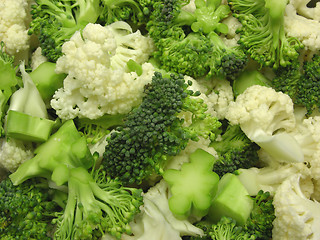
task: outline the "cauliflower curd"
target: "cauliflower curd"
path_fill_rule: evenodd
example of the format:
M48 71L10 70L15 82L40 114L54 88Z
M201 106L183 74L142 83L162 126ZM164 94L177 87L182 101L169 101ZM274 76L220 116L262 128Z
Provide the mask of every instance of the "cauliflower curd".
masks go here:
M128 113L135 106L139 104L142 96L144 85L151 81L151 78L154 72L153 67L150 63L144 63L151 54L153 47L151 39L142 35L139 31L133 33L131 27L126 23L122 22L118 22L104 27L98 24L89 24L84 28L83 32L77 31L69 41L64 44L62 50L63 56L58 59L56 70L59 73L67 73L68 75L64 81L64 86L56 91L51 102L51 106L55 109L58 116L62 119L72 119L76 117L94 119L102 116L105 114L121 114ZM143 74L140 76L135 72L129 72L127 66L127 62L131 59L142 66Z

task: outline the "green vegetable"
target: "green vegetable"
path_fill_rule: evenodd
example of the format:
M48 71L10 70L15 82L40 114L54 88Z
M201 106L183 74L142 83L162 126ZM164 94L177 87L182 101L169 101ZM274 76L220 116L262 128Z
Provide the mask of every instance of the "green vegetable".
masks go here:
M41 64L34 70L29 74L31 78L35 84L41 95L42 99L46 102L50 101L52 97L56 90L63 86L63 81L66 76L66 74L59 74L55 73L55 70L56 64L51 62L45 62Z
M43 240L48 240L52 239L50 235L54 230L54 225L50 223L55 217L55 212L61 209L51 200L51 196L48 190L47 186L42 186L42 183L36 179L29 180L18 186L14 186L9 178L7 178L0 182L0 239L3 240L26 239Z
M14 90L13 88L17 85L18 81L17 82L16 69L14 65L14 57L13 57L9 55L5 52L5 44L1 40L0 45L0 137L4 137L4 118L9 105L8 101L12 94Z
M280 66L286 66L292 64L290 63L299 57L299 50L304 46L295 38L286 36L284 29L284 15L286 6L288 2L287 0L227 0L230 6L234 16L241 22L242 26L237 31L240 35L239 43L245 50L248 55L262 66L269 66L276 69Z
M51 133L52 128L55 122L51 120L43 118L36 117L20 112L12 110L9 110L7 114L6 136L21 140L27 141L38 142L44 142L47 140Z
M231 173L227 173L220 179L217 192L213 200L207 216L209 220L214 222L218 222L223 216L230 217L235 220L238 224L243 226L246 222L249 217L251 212L253 208L253 201L250 197L246 189L237 177L237 176Z
M284 92L289 95L297 106L301 106L306 108L308 115L312 114L315 110L320 110L320 103L319 99L320 91L320 55L314 55L311 60L303 62L302 68L300 62L297 61L291 65L283 68L279 68L274 79L272 79L272 86L275 90Z
M55 62L62 54L61 50L63 43L70 39L70 38L75 32L84 28L87 24L96 22L102 10L100 4L100 0L79 0L75 1L65 0L36 0L32 7L31 13L32 19L29 30L29 35L34 34L38 35L39 40L43 55L47 57L49 61Z
M163 77L160 73L156 72L153 77L151 83L146 85L144 92L145 95L140 106L130 112L124 120L124 125L116 129L107 140L108 142L103 155L102 165L109 176L120 179L122 182L131 184L135 183L139 184L147 178L156 173L161 174L168 158L176 155L185 148L189 140L198 141L200 136L207 138L212 137L221 124L216 118L206 113L207 107L199 97L199 92L194 92L188 89L192 82L185 82L183 75L172 75L168 78ZM182 112L193 114L192 122L187 126L184 125L184 118L178 115Z
M241 94L248 88L254 85L268 86L272 85L271 84L270 80L265 77L262 73L257 70L247 70L243 72L240 75L234 79L232 87L235 97Z
M215 160L214 156L201 149L198 149L190 154L190 162L182 164L181 170L169 169L164 172L163 177L170 187L170 191L172 195L169 199L169 207L175 216L182 218L186 218L191 215L199 217L203 217L207 214L213 198L217 189L219 178L217 174L212 171L212 167Z
M25 162L13 173L9 176L14 185L22 184L29 179L37 177L43 177L54 183L57 188L62 188L67 186L67 195L66 205L55 220L56 228L54 235L54 239L99 239L106 231L119 239L122 232L130 233L130 227L128 224L139 210L139 208L142 203L141 189L122 187L120 183L109 179L104 172L97 170L93 170L95 163L94 158L89 151L85 137L82 137L71 119L62 125L46 142L42 144L34 151L37 156ZM62 205L65 198L65 194L58 194L54 200ZM92 169L90 173L88 169Z
M220 0L206 1L200 0L195 2L196 8L193 14L182 9L186 1L173 0L159 1L154 4L154 9L146 26L147 30L154 41L157 48L154 54L155 59L160 62L161 67L167 71L197 77L204 76L209 73L210 76L215 75L232 79L246 66L247 58L241 49L236 47L227 47L221 39L219 34L228 32L228 26L220 22L230 14L230 9L227 5L221 4Z
M226 130L222 134L221 139L213 141L210 146L214 148L218 155L218 160L217 158L213 166L213 171L217 173L221 177L228 172L231 173L240 168L250 168L256 165L259 161L259 157L257 151L261 148L249 139L241 129L239 125L227 125Z

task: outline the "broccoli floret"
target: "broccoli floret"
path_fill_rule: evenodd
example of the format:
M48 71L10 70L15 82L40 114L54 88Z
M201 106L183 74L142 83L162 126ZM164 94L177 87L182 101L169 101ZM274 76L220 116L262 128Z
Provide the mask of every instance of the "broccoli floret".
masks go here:
M181 8L188 2L179 0L167 0L154 3L154 9L147 24L147 30L154 41L157 49L154 53L154 57L158 60L164 69L168 71L195 77L203 76L209 73L212 75L219 75L225 77L231 78L243 69L248 59L241 49L228 47L224 44L217 34L223 33L227 33L228 29L227 25L221 23L221 20L227 17L230 12L230 8L226 5L222 5L220 0L208 1L199 0L195 2L196 9L193 13L185 11Z
M253 208L247 221L244 227L244 230L254 236L255 236L255 239L264 240L268 240L272 238L273 221L275 218L275 211L273 203L273 198L270 194L270 192L265 192L260 190L256 196L252 197L254 201Z
M320 103L319 99L320 91L320 55L314 55L310 61L305 61L302 66L298 61L294 62L291 66L280 68L276 71L276 77L272 81L272 87L276 90L288 94L296 105L305 107L307 111L307 115L312 114L314 110L320 110Z
M53 202L47 187L41 188L42 183L35 179L29 180L18 186L14 186L9 178L8 178L0 182L0 239L12 240L15 239L37 239L41 240L52 239L50 235L54 229L54 225L50 221L55 218L55 212L61 210L55 202Z
M228 125L226 129L223 133L220 139L212 142L210 146L211 146L217 151L218 157L213 166L213 171L217 173L220 177L227 173L232 173L236 170L240 168L250 168L256 165L259 160L259 157L257 151L261 148L249 139L241 129L239 125Z
M33 18L30 25L29 34L34 34L38 35L39 40L43 55L47 57L49 61L55 62L62 54L61 49L64 42L70 39L70 38L75 32L84 28L89 23L95 23L102 11L102 7L100 5L100 0L79 0L75 1L65 0L36 0L32 7L31 13Z
M241 48L237 46L233 47L227 47L223 41L216 33L213 32L209 34L209 37L213 46L212 48L212 52L210 64L210 68L209 75L215 75L227 78L227 79L232 80L236 78L238 74L242 72L247 65L248 59L246 55Z
M13 88L18 84L17 78L16 75L16 68L14 65L14 57L9 55L5 52L5 47L4 42L1 41L0 44L0 137L4 137L4 118L9 105L8 106L8 101L12 94L14 90Z
M156 72L153 77L151 83L146 85L143 99L141 105L129 113L125 119L123 127L119 128L110 135L104 154L104 160L101 162L108 175L114 178L118 178L125 183L135 183L139 184L152 174L157 173L161 174L168 158L176 155L185 148L189 140L197 141L199 136L206 137L211 137L220 126L220 122L214 117L206 113L207 107L203 100L197 97L201 93L188 90L188 86L193 82L189 81L187 83L182 75L172 75L168 78L163 77L160 73ZM189 113L193 115L192 122L185 126L184 117L180 117L181 113Z
M188 218L190 215L198 217L202 217L207 214L218 185L219 177L216 173L212 172L212 167L215 160L214 156L201 149L198 149L190 154L190 162L182 164L181 170L169 169L164 172L163 177L170 187L171 196L169 199L169 207L172 213L181 218Z
M57 229L54 234L55 239L65 240L66 239L90 239L99 240L106 231L120 240L122 232L131 235L131 230L129 223L139 211L139 207L143 204L142 192L140 189L123 187L119 182L110 180L106 181L106 175L102 172L97 172L92 175L84 168L81 167L77 168L73 168L69 170L68 189L68 199L65 208L60 217L56 219Z
M288 2L287 0L244 0L228 0L229 5L230 5L235 17L241 22L242 26L237 31L240 35L239 44L244 48L246 53L253 59L263 66L269 66L276 69L280 66L285 66L290 65L293 60L298 58L300 49L302 48L302 44L295 38L286 36L284 29L284 18L285 8Z

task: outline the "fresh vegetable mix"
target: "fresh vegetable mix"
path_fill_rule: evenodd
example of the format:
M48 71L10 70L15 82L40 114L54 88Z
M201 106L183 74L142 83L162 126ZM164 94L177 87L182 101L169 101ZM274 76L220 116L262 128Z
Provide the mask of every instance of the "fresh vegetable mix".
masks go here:
M320 239L320 98L320 4L315 1L293 0L67 0L0 0L0 239L113 240L222 240L228 239L285 240Z

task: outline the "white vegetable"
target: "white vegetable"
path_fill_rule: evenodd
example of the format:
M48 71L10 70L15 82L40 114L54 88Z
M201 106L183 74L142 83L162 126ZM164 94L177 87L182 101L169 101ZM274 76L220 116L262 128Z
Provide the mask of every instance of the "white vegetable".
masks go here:
M232 124L239 124L244 133L248 136L248 138L255 142L278 161L283 162L303 162L303 153L295 138L287 133L295 127L295 119L292 99L287 95L281 92L277 92L273 89L268 87L257 85L255 85L248 88L241 94L237 97L235 102L230 103L230 104L226 117L230 122Z
M320 232L319 228L320 222L320 204L306 197L304 193L300 182L301 174L294 174L284 181L275 193L273 203L275 207L275 215L276 217L273 223L274 226L272 236L272 240L299 240L303 239L316 240L320 239Z
M58 73L66 73L68 75L64 81L64 86L56 91L51 102L51 106L55 109L58 116L63 119L72 119L76 117L83 117L95 119L106 114L123 114L129 112L132 108L140 103L142 97L144 85L150 82L154 71L153 66L148 63L144 63L150 55L153 49L152 41L148 37L144 37L139 31L132 33L129 24L122 22L118 22L104 27L98 24L88 24L84 29L82 33L76 32L68 42L64 43L62 48L63 56L58 59L56 69ZM136 72L129 72L126 65L129 58L142 65L143 74L139 77Z

